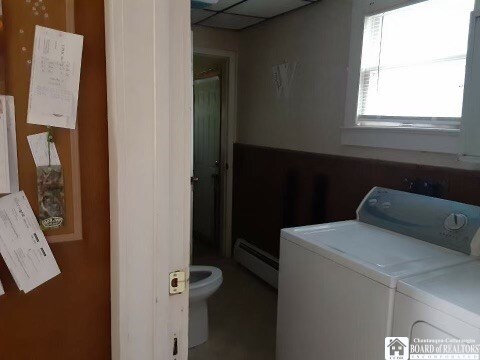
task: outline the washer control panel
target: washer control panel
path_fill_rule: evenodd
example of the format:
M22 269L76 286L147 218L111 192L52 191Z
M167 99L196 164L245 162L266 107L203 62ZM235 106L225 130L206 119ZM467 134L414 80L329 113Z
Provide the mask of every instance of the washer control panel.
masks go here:
M358 220L372 225L409 236L447 248L468 254L479 255L472 252L473 249L478 249L480 240L480 207L441 199L383 188L374 187L365 198L357 210L357 216Z

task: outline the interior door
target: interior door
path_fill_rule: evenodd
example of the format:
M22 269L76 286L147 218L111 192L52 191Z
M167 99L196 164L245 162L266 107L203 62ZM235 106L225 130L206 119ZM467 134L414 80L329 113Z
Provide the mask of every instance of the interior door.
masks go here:
M193 202L193 234L194 240L199 240L218 247L218 208L220 148L221 96L221 84L219 76L194 81L194 176L197 180L194 185Z
M91 175L81 176L88 182L110 182L110 191L87 190L85 199L95 210L84 212L94 225L98 218L98 195L110 193L110 240L111 251L96 248L99 242L97 236L72 248L90 267L97 274L87 277L100 281L99 267L91 261L95 254L110 256L111 277L106 274L112 285L105 288L111 291L111 301L106 302L107 307L111 304L111 327L111 341L104 340L93 326L81 326L103 342L106 348L112 351L112 356L50 356L49 360L119 359L164 360L188 360L188 323L189 289L188 283L177 282L177 288L185 287L185 292L170 295L170 273L181 270L188 278L191 227L190 226L193 129L192 50L189 0L163 0L143 1L121 0L76 2L82 14L89 14L98 4L100 13L105 13L105 26L100 30L85 22L86 42L93 39L101 44L102 36L94 36L106 29L108 100L108 129L109 163L102 167L107 172L106 176ZM84 306L90 302L83 297L81 303L74 302L73 306L60 302L57 308L71 310L63 319L69 322L72 310L85 318L85 309L97 315L102 306L95 305L95 312ZM95 137L104 133L97 128L102 121L86 122L87 129L93 132L93 143L107 145ZM92 348L91 344L77 337L71 341L64 342L81 355L80 348ZM74 262L70 266L75 277L72 281L64 280L78 290L78 266ZM87 142L83 159L98 156L96 149ZM88 109L93 109L100 114L101 105L88 104L83 114L97 121ZM86 78L87 82L92 79L98 88L100 75L94 72ZM42 344L50 344L58 339L57 333L64 328L56 327L54 335ZM94 70L105 65L105 56L92 66ZM99 166L96 162L86 161L84 165L94 170ZM82 291L95 301L98 292ZM1 308L0 312L1 324L6 314ZM95 53L95 48L90 48L84 55ZM4 359L2 336L0 358ZM69 264L68 258L62 264ZM34 313L32 319L39 318Z

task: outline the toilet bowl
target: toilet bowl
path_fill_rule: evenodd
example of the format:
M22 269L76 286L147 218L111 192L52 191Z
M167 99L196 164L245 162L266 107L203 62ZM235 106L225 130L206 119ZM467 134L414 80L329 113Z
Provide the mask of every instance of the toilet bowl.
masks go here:
M208 266L190 266L190 283L189 288L190 292L189 297L189 348L197 346L207 341L208 339L208 311L207 300L221 285L223 281L222 272L220 269Z

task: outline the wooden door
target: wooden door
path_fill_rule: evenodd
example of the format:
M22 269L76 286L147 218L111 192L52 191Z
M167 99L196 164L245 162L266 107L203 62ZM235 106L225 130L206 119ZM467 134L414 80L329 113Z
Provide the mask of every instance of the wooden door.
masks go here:
M194 184L193 207L193 234L194 240L199 240L218 247L218 212L219 182L220 146L221 102L221 91L220 78L217 76L194 81L194 176L199 180Z

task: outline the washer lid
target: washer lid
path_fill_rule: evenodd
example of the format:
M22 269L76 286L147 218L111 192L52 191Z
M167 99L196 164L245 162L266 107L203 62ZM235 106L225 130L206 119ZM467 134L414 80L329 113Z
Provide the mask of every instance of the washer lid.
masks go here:
M347 221L322 225L316 225L298 228L284 229L281 233L283 238L321 255L394 289L399 279L473 260L469 256L403 235L357 221Z
M447 268L405 279L399 281L397 291L402 293L425 304L458 318L480 329L480 261L473 261L468 263Z

